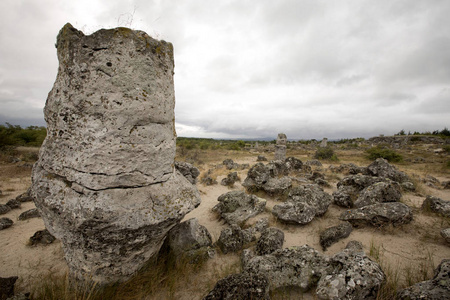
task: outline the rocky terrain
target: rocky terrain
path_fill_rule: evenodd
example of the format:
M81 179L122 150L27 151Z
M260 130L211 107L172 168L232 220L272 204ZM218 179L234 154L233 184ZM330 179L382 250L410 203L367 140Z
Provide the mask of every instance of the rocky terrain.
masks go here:
M171 232L163 249L167 252L176 253L175 257L188 257L193 264L202 262L200 267L176 280L171 293L165 284L142 299L178 298L183 299L222 299L231 289L221 290L221 286L235 286L244 296L232 295L238 299L244 299L250 295L256 299L283 299L290 297L329 299L354 299L358 297L389 299L394 290L407 297L418 291L430 290L440 296L449 286L435 286L443 280L432 279L449 276L435 271L446 270L445 260L450 257L449 234L450 222L448 218L450 193L448 188L449 172L439 161L442 155L433 152L439 145L420 145L403 153L406 157L425 156L429 162L425 164L405 162L395 165L382 160L372 161L365 158L364 148L348 150L336 148L339 162L313 160L313 151L288 150L285 162L274 161L263 151L220 151L220 158L197 164L177 163L179 171L194 183L200 191L202 204L184 217L182 224ZM2 189L3 218L11 219L12 224L6 222L0 233L2 240L0 260L3 266L0 277L18 276L16 292L32 292L36 279L68 272L60 241L44 237L33 246L30 240L35 233L44 229L44 222L37 216L23 219L34 206L26 192L30 184L30 168L19 163L1 163L2 173ZM201 183L203 177L209 176L217 182L227 178L230 173L236 173L233 184L226 185ZM204 151L205 161L215 151ZM259 162L261 155L267 156L268 161ZM193 162L187 157L177 157L179 161L186 160ZM414 287L416 283L427 288ZM8 172L13 169L22 172ZM364 269L357 269L363 263Z

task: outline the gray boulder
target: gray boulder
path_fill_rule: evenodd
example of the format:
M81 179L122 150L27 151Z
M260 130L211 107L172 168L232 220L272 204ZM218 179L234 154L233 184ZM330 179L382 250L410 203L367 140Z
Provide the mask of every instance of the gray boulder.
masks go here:
M269 283L267 277L261 274L255 274L241 273L239 274L232 274L218 281L214 287L203 300L246 300L250 299L255 300L266 300L270 299L269 292Z
M31 237L30 238L30 245L33 246L40 244L47 245L53 243L56 238L52 235L51 236L50 232L46 229L38 231Z
M381 203L365 206L361 208L346 210L340 216L340 220L349 221L354 227L358 227L362 225L371 225L377 227L384 226L390 224L397 226L411 222L413 216L411 208L402 203L396 202L390 202L386 203Z
M232 168L237 168L237 164L231 159L226 159L223 161L223 165L229 170L234 169Z
M273 227L270 227L262 232L261 236L258 241L256 247L256 253L259 255L264 255L269 254L277 250L282 248L284 241L284 232L277 228Z
M440 214L447 217L450 217L450 201L443 200L437 197L428 195L424 201L422 205L422 209Z
M247 188L250 191L256 191L260 189L262 189L263 185L270 179L270 173L268 168L262 163L257 163L248 170L247 176L243 183L243 186Z
M33 201L33 198L30 193L31 193L31 188L29 188L26 192L16 197L16 201L17 200L21 202L29 202Z
M174 165L177 170L192 184L194 184L197 182L197 178L200 174L200 171L195 167L191 164L186 162L175 161Z
M240 180L238 176L237 172L231 172L233 173L229 173L226 178L223 178L221 182L221 185L226 186L233 186L235 182Z
M290 170L289 170L288 166L285 162L284 160L276 160L272 161L265 166L269 171L269 175L274 178L276 178L289 175Z
M344 222L336 226L333 226L326 229L320 233L320 246L321 244L323 250L325 251L328 247L340 240L345 238L349 236L353 229L352 225L348 222Z
M450 299L450 259L443 259L435 271L433 279L426 281L420 282L412 286L405 289L399 291L396 298L403 300L420 300L418 299L437 300Z
M213 185L218 183L215 179L210 176L210 175L207 174L201 178L201 183L208 186Z
M12 199L8 201L5 205L10 207L12 209L17 209L21 207L21 202L19 200L15 199Z
M379 177L384 177L400 183L404 182L411 181L410 179L404 172L398 171L396 167L390 164L389 164L387 160L382 158L378 158L372 163L367 167L367 171L368 175Z
M223 229L220 234L219 238L216 244L224 254L230 253L232 252L236 252L242 249L244 245L244 237L243 233L241 229L238 225L234 224L227 228Z
M268 194L272 196L281 195L283 195L287 193L292 186L292 180L288 177L283 177L279 178L270 178L263 187L263 190Z
M317 285L316 294L321 299L330 299L334 300L345 299L377 299L377 293L381 285L385 280L386 277L380 266L365 255L362 249L362 245L358 242L353 241L341 252L336 254L331 258L329 263L331 270L326 274L321 277Z
M254 195L249 195L242 191L232 191L222 195L218 197L219 204L213 207L213 211L219 213L222 218L230 225L235 224L240 226L248 219L255 216L260 213L263 212L266 204L266 200L258 197Z
M26 220L32 218L37 218L41 217L39 210L37 208L33 208L21 213L18 218L18 220L22 220L20 221Z
M10 218L2 217L4 218L0 218L0 230L1 230L11 227L14 223Z
M313 166L322 167L322 163L318 160L314 159L315 160L309 160L304 163L308 166Z
M396 182L390 180L387 182L378 182L371 185L363 190L360 194L358 198L354 203L354 207L358 208L369 205L378 203L391 202L398 202L402 196L400 184Z
M445 228L447 229L442 229L440 232L441 235L449 245L450 243L450 228Z
M5 214L11 211L11 208L10 207L6 205L0 204L0 215Z
M293 287L298 288L304 292L313 288L322 276L327 273L327 267L328 259L323 255L308 245L304 245L299 247L295 246L283 249L279 249L267 255L261 256L255 256L243 261L247 262L243 266L244 271L253 274L263 274L267 276L270 286L270 290L275 290L281 288L289 288Z
M344 178L337 183L337 190L333 194L333 199L335 204L342 207L349 208L353 207L355 202L358 198L363 190L376 183L381 182L391 182L390 180L382 177L377 177L359 174L355 175L351 175Z
M168 234L161 249L161 253L168 253L177 258L187 258L191 262L196 262L208 258L213 255L212 242L211 236L206 227L200 225L196 218L193 218L180 223L171 229Z
M274 206L272 211L273 215L283 222L297 224L306 224L312 221L314 217L323 215L327 210L332 200L331 196L323 191L323 189L317 185L313 184L308 184L291 189L289 193L288 198L284 203Z
M174 51L171 43L154 39L144 32L121 27L113 29L103 29L87 36L67 23L59 32L56 43L59 64L57 78L48 96L44 110L45 119L47 123L47 135L39 154L39 159L33 167L31 194L48 230L61 241L70 275L78 279L90 278L100 285L127 280L143 267L150 258L157 255L168 231L182 220L185 215L200 204L200 193L173 165L176 152L175 120L174 63Z
M259 162L263 161L267 161L267 158L265 156L259 155L258 155L257 160Z

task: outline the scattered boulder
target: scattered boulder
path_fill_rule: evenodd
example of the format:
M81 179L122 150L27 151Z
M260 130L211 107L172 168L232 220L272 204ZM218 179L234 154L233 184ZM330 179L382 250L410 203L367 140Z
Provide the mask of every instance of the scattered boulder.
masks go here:
M367 171L368 175L379 177L384 177L400 183L408 181L411 181L409 177L403 172L397 170L395 166L389 164L387 160L382 158L378 158L372 163L367 167Z
M450 259L444 259L438 266L435 271L433 279L426 281L420 282L416 284L405 289L401 290L397 293L397 298L403 300L417 300L421 299L434 300L438 300L449 299L450 291Z
M406 191L412 192L416 190L416 189L413 183L411 182L404 182L400 184L403 190Z
M210 176L210 175L207 174L201 178L201 183L208 186L213 185L218 183L215 179Z
M219 238L216 244L224 254L232 252L236 252L242 249L244 245L244 237L241 229L238 225L234 224L227 228L223 229L220 234Z
M244 186L248 189L255 189L257 190L262 188L265 183L270 179L270 173L268 168L262 163L257 163L249 169L247 176L247 177L244 181L243 186Z
M303 162L300 160L294 157L289 157L285 159L284 163L286 166L289 172L294 171L298 171L303 170Z
M323 191L323 189L317 185L313 184L308 184L291 189L286 202L274 206L272 212L274 216L285 223L300 224L306 224L312 221L314 217L323 215L327 210L332 200L331 196Z
M450 217L450 201L443 200L437 197L428 195L424 201L421 208L427 211L431 211L442 215L448 217Z
M328 247L342 239L343 239L349 236L353 229L352 225L348 222L344 222L340 224L339 225L330 227L326 229L320 233L320 246L321 244L323 250L325 251Z
M348 163L350 164L342 164L338 166L331 165L329 166L329 170L334 173L338 173L349 174L355 175L361 173L363 174L366 173L366 167L360 167L352 163Z
M441 233L441 235L449 245L450 243L450 228L448 228L441 230L440 235Z
M267 161L267 158L265 156L259 155L258 154L257 161L257 162L266 161Z
M307 245L299 246L295 246L283 249L279 249L267 255L261 256L257 256L244 260L245 264L243 266L244 271L253 274L263 274L267 276L270 286L270 290L275 290L279 288L291 287L295 287L300 289L304 292L309 290L315 286L323 274L327 274L327 259L324 255Z
M269 254L277 250L282 248L284 241L284 231L274 227L270 227L262 232L261 236L258 241L256 247L256 253L259 255L264 255Z
M268 194L272 196L281 195L283 195L287 193L292 186L292 180L288 177L283 177L279 178L270 178L263 187L263 190Z
M386 276L379 265L363 253L362 246L359 242L352 241L342 252L338 253L331 258L329 264L331 270L321 277L317 285L316 294L321 299L377 299L377 293L381 285L385 280Z
M21 202L19 200L15 199L12 199L8 201L5 205L10 207L12 209L17 209L21 207Z
M70 275L77 279L89 278L101 285L129 279L152 257L156 256L169 230L183 219L185 215L200 204L200 193L174 166L176 151L175 121L174 64L174 51L171 43L154 39L144 32L127 28L103 29L87 36L67 23L59 32L56 44L59 63L58 74L54 85L48 96L44 110L47 127L47 135L33 169L31 194L48 230L61 241Z
M197 178L200 174L200 171L195 167L191 164L186 162L175 161L174 165L177 170L192 184L196 184L197 180Z
M18 220L22 220L20 221L26 220L32 218L37 218L41 217L39 210L37 208L33 208L21 213L18 218Z
M378 182L371 185L364 189L360 194L358 198L354 203L354 207L358 208L369 205L378 203L391 202L398 202L402 196L400 184L396 182L390 180L387 182Z
M254 195L249 195L242 191L231 191L218 197L219 204L213 207L213 211L219 213L224 220L230 225L235 224L240 226L248 219L255 216L260 213L263 212L266 204L266 200L258 197Z
M40 244L47 245L53 243L56 238L52 235L50 233L46 228L45 230L41 230L36 232L31 238L30 236L30 245L33 246Z
M12 210L11 209L10 207L6 205L0 204L0 215L8 213L8 212Z
M354 227L358 227L362 225L371 225L377 227L381 227L390 224L397 226L411 222L413 216L411 208L402 203L396 202L390 202L386 203L381 203L365 206L361 208L346 210L340 216L340 220L349 221Z
M268 169L270 177L275 178L279 178L284 176L288 176L290 171L287 164L282 160L276 160L272 161L264 166Z
M226 178L223 178L221 182L221 185L226 186L233 186L235 182L240 180L240 178L238 176L237 172L231 172L233 173L229 173Z
M14 296L14 285L18 278L17 276L12 276L14 277L8 277L4 278L0 277L0 299L2 300L7 299L10 297Z
M223 165L229 170L230 170L237 167L237 164L231 159L226 159L223 161Z
M14 223L10 218L2 217L4 218L0 218L0 230L1 230L11 227Z
M370 176L359 174L355 175L351 175L344 178L337 183L337 191L333 192L333 199L335 204L342 207L349 208L353 207L355 202L358 198L363 190L375 183L380 182L389 182L389 180L385 178L379 177Z
M31 194L31 188L29 188L26 192L16 197L16 201L17 200L23 203L24 202L29 202L33 201L33 198Z
M212 238L206 227L200 225L196 218L193 218L180 223L171 229L168 234L161 249L161 253L168 253L173 254L174 257L179 258L187 258L190 262L194 263L214 255L214 251L212 247Z
M246 300L250 299L255 300L266 300L270 299L269 292L269 283L267 277L262 274L255 274L241 273L239 274L232 274L218 281L213 289L203 300Z
M321 162L319 160L315 159L313 160L309 160L304 163L308 166L314 166L321 167L323 166Z
M265 217L256 221L256 222L254 226L255 230L262 233L265 229L269 227L269 221L267 217Z

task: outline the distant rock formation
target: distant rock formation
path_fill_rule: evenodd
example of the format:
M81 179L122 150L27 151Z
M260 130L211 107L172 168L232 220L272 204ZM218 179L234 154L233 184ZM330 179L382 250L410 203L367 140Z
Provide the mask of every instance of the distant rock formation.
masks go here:
M275 156L274 160L280 160L284 161L286 157L286 146L287 138L285 134L283 133L279 133L276 141L275 150Z
M47 136L41 149L39 159L33 169L31 193L48 230L53 235L62 241L65 257L72 275L78 278L89 277L101 284L125 280L142 267L148 259L158 252L168 231L201 202L198 191L174 166L175 149L174 106L174 61L172 44L153 39L144 32L125 28L103 29L87 36L67 23L59 32L56 45L59 63L58 74L54 85L48 96L44 111L47 128Z

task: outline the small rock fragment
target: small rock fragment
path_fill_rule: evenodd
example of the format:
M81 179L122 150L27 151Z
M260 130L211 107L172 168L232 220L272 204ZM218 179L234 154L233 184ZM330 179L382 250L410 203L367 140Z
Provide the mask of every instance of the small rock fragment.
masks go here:
M39 218L40 216L40 214L37 208L33 208L33 209L28 210L24 212L19 215L18 219L22 221L25 220L32 218Z
M3 217L4 218L0 218L0 230L2 230L8 228L12 226L14 222L9 218Z
M352 225L348 222L344 222L336 226L330 227L326 229L322 232L320 234L320 243L324 251L330 246L340 240L345 238L349 236L353 229Z
M45 230L41 230L36 232L31 238L30 236L30 245L33 246L40 244L47 245L53 243L53 242L56 238L52 235L50 233L46 228Z

